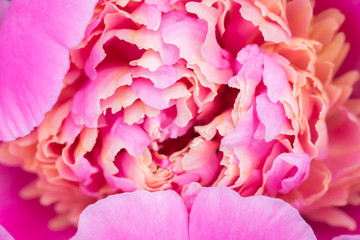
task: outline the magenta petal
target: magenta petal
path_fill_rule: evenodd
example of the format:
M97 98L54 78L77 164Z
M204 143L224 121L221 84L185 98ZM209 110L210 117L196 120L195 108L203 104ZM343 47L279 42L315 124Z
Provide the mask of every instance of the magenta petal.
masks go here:
M72 228L62 231L54 232L49 230L48 225L49 220L56 216L52 208L53 207L45 207L40 204L38 199L26 200L21 199L19 195L19 191L34 179L34 175L25 172L19 168L11 167L6 167L0 164L0 224L17 240L23 240L34 239L38 240L57 239L67 239L74 233L74 229ZM0 239L2 240L2 233L0 228Z
M80 216L78 230L73 240L82 239L105 239L109 240L113 239L132 240L150 240L154 239L161 240L165 240L169 239L176 240L183 240L188 239L188 214L183 201L179 195L173 191L161 191L157 192L137 191L136 192L119 194L110 196L87 207Z
M27 134L42 121L46 112L50 110L58 97L62 86L62 81L69 67L69 50L77 45L82 39L87 24L92 16L96 0L67 0L59 1L37 0L12 0L0 30L0 125L0 140L9 141Z
M244 239L260 239L275 240L288 239L307 240L316 239L312 230L308 224L302 219L297 210L282 200L262 196L242 197L236 192L225 187L218 187L216 188L204 188L198 195L194 202L190 215L189 231L191 240L219 239L235 239L239 240Z

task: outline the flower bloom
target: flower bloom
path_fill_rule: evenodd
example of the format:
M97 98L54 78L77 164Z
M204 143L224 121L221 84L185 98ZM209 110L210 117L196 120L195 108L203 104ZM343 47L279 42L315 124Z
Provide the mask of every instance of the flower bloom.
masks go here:
M48 35L36 47L49 53L51 69L39 69L47 60L29 52L30 62L37 66L26 68L31 72L4 71L5 85L10 85L7 79L17 79L21 87L0 89L2 95L19 101L15 110L1 102L0 113L5 116L0 131L0 139L7 141L24 135L41 121L41 116L51 108L39 126L28 135L0 145L0 160L4 165L18 166L37 175L37 179L20 192L23 198L39 198L42 205L54 204L57 215L50 223L51 228L58 229L77 224L81 212L90 204L110 195L138 190L159 191L171 189L187 199L193 187L228 186L243 196L262 195L281 198L291 204L310 219L352 229L356 229L356 222L337 207L349 204L359 205L360 123L357 116L359 112L356 99L349 99L354 84L360 75L355 71L341 72L341 66L349 50L345 35L339 31L345 16L335 9L328 9L314 16L312 0L280 1L226 0L182 1L98 1L91 21L85 18L78 22L76 16L68 16L79 24L77 33L87 25L82 43L74 48L80 37L70 38L72 32L58 32L71 27L60 21L59 29L40 29ZM9 40L7 36L17 37L11 25L20 2L15 0L11 5L0 32L0 43ZM68 67L61 58L67 58L70 49L70 68L62 82L61 78ZM53 35L61 37L53 47L45 44ZM15 46L10 46L0 53L0 58L10 55ZM87 16L94 5L79 3ZM29 8L49 9L55 6L29 4ZM65 5L55 14L63 16L72 5ZM32 86L46 91L32 96ZM14 59L8 58L0 67L5 70L3 64L14 65ZM29 84L36 79L46 79L38 86ZM41 87L53 80L52 90ZM53 105L61 84L62 88L58 101ZM184 201L189 211L192 205L190 201ZM13 97L24 93L23 99ZM61 56L51 56L59 51Z

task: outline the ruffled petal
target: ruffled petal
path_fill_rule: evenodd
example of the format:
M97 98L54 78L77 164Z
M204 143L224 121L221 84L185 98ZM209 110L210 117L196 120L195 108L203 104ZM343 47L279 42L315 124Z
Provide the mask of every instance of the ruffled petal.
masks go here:
M0 140L9 141L27 134L42 121L46 112L50 110L58 97L62 86L62 81L69 67L69 50L77 45L82 39L86 26L93 14L94 7L97 0L63 1L29 0L30 1L12 0L0 30L0 97Z
M273 195L279 192L285 194L291 190L297 187L308 177L309 173L310 163L310 159L308 155L304 153L282 153L276 157L270 170L266 174L266 187L269 193Z
M265 239L269 240L290 239L303 239L305 240L316 239L309 225L302 219L297 210L281 200L262 196L256 196L244 198L234 191L224 187L216 188L204 188L198 195L193 205L190 215L190 228L189 226L190 239L194 240L199 239L203 240L208 239Z
M346 34L346 41L350 43L350 50L348 55L344 62L343 66L341 67L340 72L343 73L349 70L354 69L360 70L360 60L358 56L360 49L360 45L358 44L360 40L360 36L359 31L355 30L359 28L360 18L359 12L360 10L360 2L355 0L348 1L336 0L329 1L325 0L318 0L315 4L315 13L320 12L326 9L335 8L345 15L345 21L340 30ZM356 92L359 93L360 85L357 85Z
M128 239L134 240L139 239L143 240L158 239L174 239L183 240L188 238L188 214L182 199L173 191L150 192L142 191L135 191L137 192L113 195L94 204L87 207L80 216L77 234L71 239L75 240L80 239Z
M102 69L93 81L87 81L81 89L75 94L71 109L72 115L74 119L76 124L81 125L83 124L89 127L93 128L97 126L98 119L102 112L100 104L101 100L109 97L114 94L115 90L121 86L129 85L132 83L132 79L130 73L123 74L124 70L123 67L116 66L114 67L113 66Z

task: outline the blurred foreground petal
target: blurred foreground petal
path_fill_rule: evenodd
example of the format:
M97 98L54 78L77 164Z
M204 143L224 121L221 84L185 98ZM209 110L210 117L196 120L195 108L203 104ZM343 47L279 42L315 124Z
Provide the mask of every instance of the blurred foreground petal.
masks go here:
M19 168L0 166L0 194L1 198L0 205L0 223L16 240L27 239L35 239L39 240L54 239L67 239L73 235L74 228L67 229L66 231L53 232L48 229L48 221L55 215L52 209L53 208L41 206L38 199L30 200L25 200L21 199L18 193L26 185L33 180L34 176L31 174L25 172ZM1 234L2 234L0 229L0 239L3 239Z
M31 0L26 1L18 0L13 0L10 5L0 29L0 124L0 141L9 141L27 134L43 120L45 113L49 111L57 99L62 87L62 81L69 67L69 50L79 44L83 36L87 24L92 16L96 0L61 1Z
M0 239L5 240L12 240L14 239L0 224Z

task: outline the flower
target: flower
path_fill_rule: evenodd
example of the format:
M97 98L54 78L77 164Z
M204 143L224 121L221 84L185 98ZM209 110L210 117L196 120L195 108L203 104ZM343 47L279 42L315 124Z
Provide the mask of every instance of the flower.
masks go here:
M71 225L76 226L81 212L90 204L110 195L139 190L160 191L171 189L186 199L185 204L190 212L194 196L188 192L211 186L229 186L242 196L263 195L284 199L309 219L355 230L356 221L338 208L349 204L358 205L360 123L358 117L357 99L350 98L353 86L359 77L358 72L340 67L350 49L344 34L339 31L345 16L335 9L330 9L314 14L313 0L298 0L277 2L248 0L186 1L124 1L106 0L55 5L29 2L25 7L15 0L11 4L0 31L0 57L6 60L0 64L3 88L1 94L11 100L11 105L0 101L0 110L4 124L0 125L0 139L7 141L0 145L0 162L6 165L22 167L26 171L36 174L35 180L20 192L23 198L39 198L42 205L53 205L57 215L50 223L51 229L61 229ZM21 29L34 27L35 34L24 31L16 32L12 26L18 24ZM15 64L19 56L30 56L23 64ZM67 30L72 22L76 22L73 33ZM85 35L80 45L76 46L80 39L86 24ZM71 8L81 9L80 15L74 13ZM31 39L45 35L41 40ZM15 67L7 71L7 65ZM66 60L70 52L70 63ZM43 18L52 20L46 23Z

